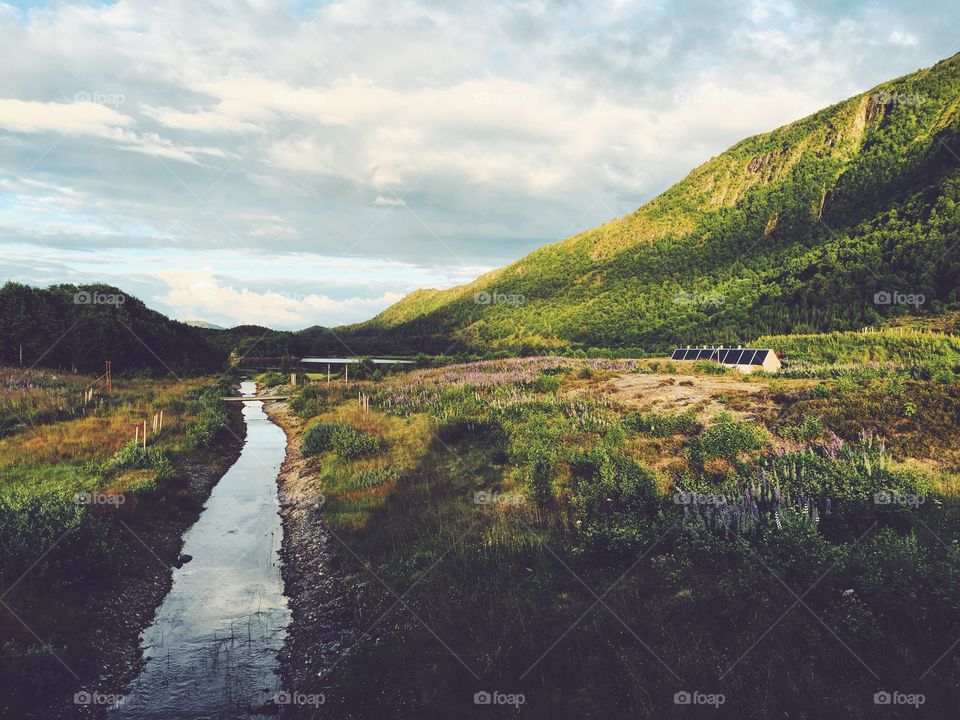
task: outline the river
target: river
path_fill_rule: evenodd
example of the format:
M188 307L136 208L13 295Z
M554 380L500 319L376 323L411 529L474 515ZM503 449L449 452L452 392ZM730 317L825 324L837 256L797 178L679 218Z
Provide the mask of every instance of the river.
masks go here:
M159 608L153 624L142 633L141 640L147 662L128 691L122 704L108 715L113 720L152 718L264 718L250 709L270 704L278 691L277 654L283 645L290 616L280 571L281 526L276 479L286 452L286 434L266 416L259 401L244 402L243 413L247 435L238 459L215 486L198 521L185 533L183 553L193 559L174 570L172 588ZM255 395L256 383L242 382L241 394Z

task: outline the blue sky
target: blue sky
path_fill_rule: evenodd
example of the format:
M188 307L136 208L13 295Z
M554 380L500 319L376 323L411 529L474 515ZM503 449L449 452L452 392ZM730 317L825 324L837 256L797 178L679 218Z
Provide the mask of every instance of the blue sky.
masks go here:
M416 287L450 287L552 242L631 211L742 137L764 131L960 51L960 9L955 2L659 2L395 2L119 1L112 3L0 3L0 39L5 65L0 80L0 278L35 284L102 281L117 285L174 318L296 327L364 320Z

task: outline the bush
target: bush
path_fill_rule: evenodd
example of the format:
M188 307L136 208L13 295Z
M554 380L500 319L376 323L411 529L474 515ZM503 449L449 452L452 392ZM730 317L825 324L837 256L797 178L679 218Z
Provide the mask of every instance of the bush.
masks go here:
M716 418L714 424L709 427L693 442L691 449L693 458L701 463L713 459L722 459L735 464L742 453L752 453L769 444L770 436L767 430L760 424L737 420L728 413L719 413Z
M652 412L640 414L634 411L627 415L624 421L624 427L633 432L639 432L654 438L662 438L677 434L692 435L699 432L702 427L698 421L693 411L687 411L683 413L662 413Z
M536 392L547 393L555 393L561 386L561 379L553 375L549 375L541 372L532 383L532 387Z
M806 443L819 439L823 436L824 428L822 421L818 418L811 416L806 416L799 426L787 426L782 429L781 433L783 437Z
M310 427L304 434L301 445L301 449L304 454L311 455L326 451L332 451L343 459L350 460L373 456L381 453L385 449L386 443L381 437L360 431L348 426L335 423L319 423Z
M650 511L656 495L655 477L633 458L612 454L602 445L598 445L588 454L582 455L573 462L573 469L577 493L573 499L573 505L581 516L583 539L589 549L601 551L630 552L650 542Z
M276 386L288 384L290 378L288 374L280 371L270 371L256 376L257 383L266 387Z
M552 456L546 448L540 447L534 450L532 462L527 472L527 482L531 495L538 506L542 507L548 504L553 498L553 489L552 485L554 474L554 462Z
M832 394L829 386L822 382L821 382L809 390L809 397L812 399L822 399L827 398Z
M692 364L693 371L707 374L722 375L727 373L729 369L720 363L711 361L697 361Z
M135 440L131 440L113 455L107 463L107 468L118 471L133 469L153 469L156 473L156 481L163 481L171 479L175 473L174 468L163 451L157 448L145 448Z

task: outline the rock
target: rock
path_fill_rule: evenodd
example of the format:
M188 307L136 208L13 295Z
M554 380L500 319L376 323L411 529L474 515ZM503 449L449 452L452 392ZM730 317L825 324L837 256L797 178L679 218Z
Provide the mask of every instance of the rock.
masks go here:
M185 564L191 561L194 558L188 554L180 554L174 566L177 568L181 568Z

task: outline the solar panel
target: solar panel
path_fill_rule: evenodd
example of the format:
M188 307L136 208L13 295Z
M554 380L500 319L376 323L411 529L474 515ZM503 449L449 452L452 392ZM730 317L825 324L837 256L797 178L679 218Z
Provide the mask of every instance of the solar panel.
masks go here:
M767 357L770 350L766 349L753 349L701 347L697 348L676 348L673 353L671 359L692 361L699 360L713 360L725 365L743 365L762 366Z

